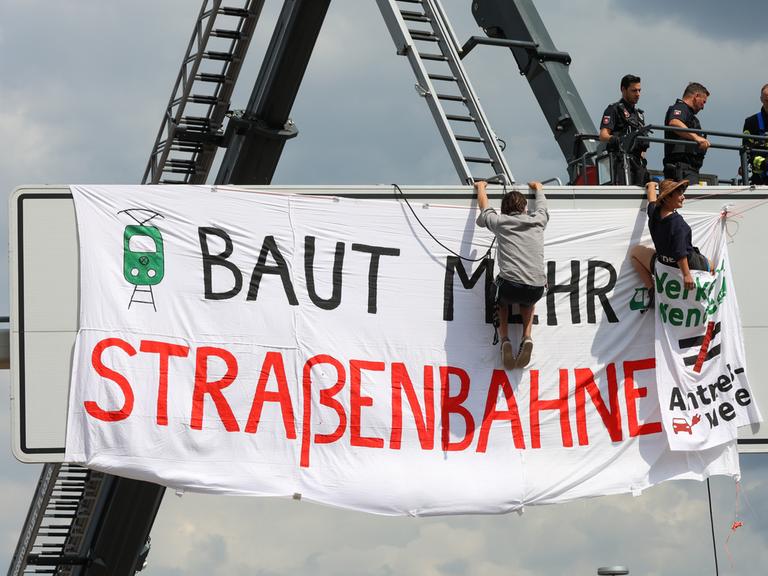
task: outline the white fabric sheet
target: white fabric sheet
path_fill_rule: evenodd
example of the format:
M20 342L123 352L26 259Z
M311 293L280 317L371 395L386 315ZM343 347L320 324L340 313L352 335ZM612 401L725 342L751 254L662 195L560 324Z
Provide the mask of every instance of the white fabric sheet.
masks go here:
M645 239L645 215L636 210L552 210L545 245L550 291L538 304L531 365L505 373L493 345L484 262L458 264L424 232L403 203L285 195L201 186L74 186L81 255L81 310L70 397L65 459L104 471L184 489L218 493L301 497L337 506L384 514L501 513L520 507L644 489L665 480L740 474L734 441L705 450L672 452L664 435L656 387L653 313L642 312L643 288L628 259L629 246ZM468 258L482 258L492 239L474 224L477 208L415 205L420 219L441 242ZM711 215L686 215L694 227ZM519 339L519 325L513 325L512 341Z
M747 374L741 323L725 237L723 233L712 273L705 271L691 271L696 287L686 291L681 270L657 262L654 279L656 295L656 341L657 375L662 421L670 446L674 450L697 450L711 448L737 439L739 427L763 421L758 406L754 401Z

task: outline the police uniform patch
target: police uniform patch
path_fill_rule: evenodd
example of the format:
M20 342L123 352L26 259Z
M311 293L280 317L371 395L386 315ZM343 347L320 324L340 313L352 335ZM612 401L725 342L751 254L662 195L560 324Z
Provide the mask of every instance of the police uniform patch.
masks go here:
M680 116L681 114L681 110L676 109L673 111L673 115L676 116Z
M603 117L602 123L605 124L609 124L610 122L610 116L607 115Z

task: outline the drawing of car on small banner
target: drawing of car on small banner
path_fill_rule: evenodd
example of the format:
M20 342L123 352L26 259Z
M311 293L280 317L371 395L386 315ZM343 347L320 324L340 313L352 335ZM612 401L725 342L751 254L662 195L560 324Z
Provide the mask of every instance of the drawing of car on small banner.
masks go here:
M700 414L695 414L692 419L690 425L685 418L673 418L672 421L673 432L677 434L681 432L686 432L692 435L692 427L696 425L701 419Z

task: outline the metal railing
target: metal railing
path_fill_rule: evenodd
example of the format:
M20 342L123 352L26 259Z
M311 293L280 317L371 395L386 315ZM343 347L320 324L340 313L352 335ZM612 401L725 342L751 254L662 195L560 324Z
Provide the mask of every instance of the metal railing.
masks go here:
M697 134L707 138L714 136L740 140L742 145L734 145L714 143L710 142L708 148L739 151L742 182L746 183L748 178L750 153L766 152L765 148L758 148L748 145L746 141L750 140L768 143L768 136L764 136L699 129L685 128L674 126L650 124L642 128L635 140L640 142L674 144L690 147L699 147L695 141L684 139L655 138L645 135L648 131L659 130Z
M629 166L626 157L632 153L636 144L641 142L669 144L675 144L690 147L698 147L698 143L692 140L679 138L658 138L647 135L652 131L657 130L698 134L706 138L714 136L733 139L742 141L740 145L716 143L710 142L709 148L735 151L739 152L741 181L746 183L748 179L750 154L765 153L768 146L768 136L699 129L685 128L674 126L649 124L636 131L625 136L620 140L618 152L609 152L604 147L594 152L587 152L572 161L568 164L569 171L573 165L581 164L581 175L586 175L588 166L593 163L596 167L598 162L608 157L610 161L611 181L615 181L616 156L624 156L623 167ZM577 141L599 141L599 134L579 134L575 136ZM756 141L766 143L766 148L751 146L747 141Z
M599 170L598 164L606 158L610 158L610 153L606 151L603 146L594 151L586 151L580 156L570 161L567 165L567 170L569 174L574 174L578 177L568 183L573 186L580 175L584 180L584 185L588 184L587 177L589 165L595 166L595 170ZM600 141L599 134L576 134L574 138L577 144L586 141ZM572 172L573 166L581 164L581 172ZM611 178L613 181L613 166L611 162ZM595 184L599 184L598 180Z

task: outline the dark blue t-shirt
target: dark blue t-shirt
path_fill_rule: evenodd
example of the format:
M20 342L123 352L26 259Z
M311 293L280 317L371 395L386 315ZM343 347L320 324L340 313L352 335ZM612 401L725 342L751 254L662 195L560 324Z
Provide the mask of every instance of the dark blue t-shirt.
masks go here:
M677 260L687 256L693 252L692 237L691 229L682 216L676 211L661 219L661 210L654 201L648 204L647 211L649 228L659 260L666 264L676 264Z

